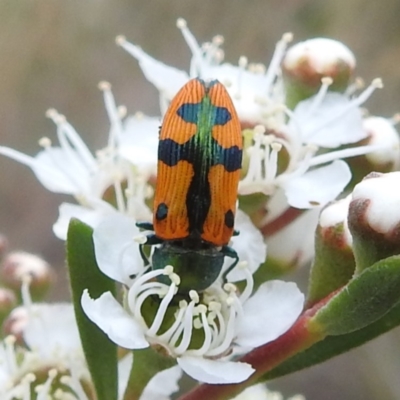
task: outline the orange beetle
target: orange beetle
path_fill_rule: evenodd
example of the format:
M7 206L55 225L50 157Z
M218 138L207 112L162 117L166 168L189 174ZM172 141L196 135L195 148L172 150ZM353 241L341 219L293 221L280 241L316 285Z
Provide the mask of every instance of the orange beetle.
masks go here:
M199 239L217 246L227 245L233 233L238 186L242 157L242 139L240 123L231 99L224 86L216 80L206 83L200 79L193 79L186 84L173 99L165 116L160 133L160 139L158 153L158 173L155 193L153 223L156 236L164 240Z
M225 256L232 257L234 261L225 275L238 263L238 254L227 245L234 232L234 221L238 187L242 157L242 139L240 123L232 101L225 87L217 80L206 82L198 78L185 84L173 99L166 113L160 132L158 152L158 169L154 203L153 224L137 223L139 227L154 230L154 234L147 235L146 245L163 244L155 249L152 258L152 268L159 269L171 264L181 278L180 291L186 293L193 289L201 291L210 286L218 277L221 271ZM159 277L161 281L169 282L167 277ZM147 260L142 250L143 259Z

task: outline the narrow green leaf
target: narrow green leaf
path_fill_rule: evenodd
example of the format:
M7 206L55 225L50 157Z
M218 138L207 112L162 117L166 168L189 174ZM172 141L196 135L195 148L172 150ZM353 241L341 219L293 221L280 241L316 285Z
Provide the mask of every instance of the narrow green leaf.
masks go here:
M264 375L259 381L265 381L283 376L312 366L323 362L338 355L342 354L367 342L383 334L400 325L400 303L393 308L383 317L377 321L366 327L357 331L343 335L334 336L330 336L306 350L294 356L281 364Z
M320 363L359 346L400 325L400 256L392 256L373 265L358 276L340 292L310 320L310 326L314 325L332 334L331 335L302 352L285 361L262 376L261 381L265 381L286 375Z
M328 335L340 335L352 332L365 327L379 319L400 301L400 256L392 256L376 263L354 278L320 310L315 315L310 321L309 326L315 325L318 329L323 331Z
M83 311L80 303L83 290L87 289L95 299L105 292L110 291L115 295L115 283L100 272L96 262L91 228L78 220L74 219L70 221L67 240L67 255L71 289L76 318L84 352L96 391L98 400L116 400L118 395L117 356L117 348L99 328L87 318Z

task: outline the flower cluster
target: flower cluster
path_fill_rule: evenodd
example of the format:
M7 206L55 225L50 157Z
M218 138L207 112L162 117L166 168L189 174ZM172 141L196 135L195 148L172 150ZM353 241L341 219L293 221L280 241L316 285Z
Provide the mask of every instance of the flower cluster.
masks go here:
M5 322L5 329L9 334L0 344L0 394L2 399L31 399L31 392L35 392L38 400L47 399L51 394L57 398L75 398L81 400L88 400L92 397L83 388L90 383L90 376L87 368L80 341L72 304L62 303L56 304L32 303L29 292L29 278L25 278L22 288L23 304L12 311Z
M46 114L56 125L59 145L53 145L49 138L40 138L41 151L33 157L0 145L0 153L30 167L41 183L50 191L72 195L78 203L62 203L53 229L58 238L66 239L71 218L75 218L90 226L93 232L94 257L101 272L121 287L122 300L107 290L98 297L88 288L79 294L79 305L90 319L120 348L136 350L148 348L173 359L179 365L158 373L144 389L141 399L167 397L175 391L182 371L198 381L211 384L242 383L255 372L253 366L237 359L252 350L275 340L292 327L304 308L304 297L294 283L264 279L271 259L286 264L280 271L309 262L313 252L314 231L319 211L352 185L352 173L361 164L386 173L399 167L400 140L393 126L399 118L386 119L367 115L361 107L376 89L382 87L381 79L375 79L364 91L359 80L353 80L355 58L349 49L340 43L326 39L310 40L288 48L293 36L286 33L277 44L269 66L248 63L247 57L241 57L237 66L224 62L223 39L220 35L200 46L182 19L177 24L192 54L188 72L164 65L121 36L117 38L117 43L138 60L145 76L159 91L160 117L148 117L139 113L128 118L126 108L117 105L108 82L99 83L110 123L108 139L104 148L94 153L90 151L77 132L60 113L51 109ZM230 245L238 257L234 270L225 258L220 275L204 289L180 290L182 280L173 263L159 269L151 265L155 250L144 250L148 235L136 226L136 222L149 221L152 215L151 205L157 173L158 127L171 101L182 86L195 76L205 80L217 79L225 86L233 101L239 117L244 147L242 174L238 189L239 199L234 228L241 233L231 239ZM45 370L43 382L35 387L38 400L54 394L55 398L91 399L93 386L83 354L71 305L33 304L29 294L27 274L21 273L23 307L11 312L8 322L22 319L23 323L12 323L11 334L0 346L0 393L6 399L20 398L29 399L34 380ZM325 238L330 225L340 223L347 236L346 245L351 248L351 237L343 217L350 203L349 197L337 205L332 215L326 208L321 215L317 238ZM132 356L130 352L119 364L119 399L124 395L132 365ZM19 334L25 345L22 357L17 357L15 343ZM271 398L264 387L257 386L252 389L261 398ZM320 300L321 292L318 285L310 302ZM170 384L160 389L160 378L170 380ZM357 189L352 204L357 200Z

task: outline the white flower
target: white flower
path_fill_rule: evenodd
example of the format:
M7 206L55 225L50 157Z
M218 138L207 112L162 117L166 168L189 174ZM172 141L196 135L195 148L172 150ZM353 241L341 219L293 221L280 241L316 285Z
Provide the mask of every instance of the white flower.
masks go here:
M27 309L28 315L27 323L23 332L24 340L30 350L35 352L41 365L48 365L54 367L60 365L73 365L75 371L83 371L79 373L86 374L86 369L83 352L76 323L72 304L68 303L41 304L31 304Z
M32 303L29 291L29 278L25 277L22 286L22 295L23 305L13 310L9 318L12 322L11 332L15 332L23 341L26 347L15 347L16 337L12 335L8 336L0 345L0 398L6 400L17 398L30 399L31 385L37 394L36 400L46 400L53 395L57 398L63 398L77 400L89 400L82 386L82 380L91 385L89 373L81 344L72 304L68 303L56 303L52 304L40 303ZM118 368L118 399L122 399L127 386L133 359L132 354L128 354L119 361ZM36 375L44 372L48 370L48 377L45 383L38 385L36 381ZM53 389L52 384L56 376L68 391L61 388ZM143 400L151 400L145 396ZM71 389L75 394L70 394Z
M52 146L50 139L42 138L39 142L44 149L34 157L29 156L12 149L0 146L0 153L26 165L31 168L41 183L49 190L53 192L73 195L80 205L65 203L60 206L60 217L54 226L54 230L57 236L64 239L66 235L66 231L70 217L76 217L94 226L101 220L102 216L113 212L115 208L105 201L106 191L111 188L114 198L109 202L115 202L117 210L144 219L150 218L150 212L144 201L153 194L147 183L148 176L154 174L156 163L155 156L148 157L149 152L153 151L154 143L150 147L148 141L142 145L142 137L151 137L153 142L157 140L159 122L157 118L149 118L139 115L129 118L125 126L120 122L125 113L125 108L116 106L109 83L102 82L100 87L104 95L105 104L111 125L107 146L93 155L73 127L69 124L65 118L54 110L49 110L47 114L57 126L57 134L60 146ZM137 143L133 151L133 143Z
M355 143L368 136L364 128L360 107L378 86L382 85L378 78L366 90L357 97L351 98L355 88L350 87L345 94L327 91L333 80L329 77L322 78L322 87L316 95L299 103L293 111L288 110L284 103L285 99L280 70L280 65L287 46L292 36L286 33L278 44L270 65L266 71L251 67L247 68L247 60L242 56L239 62L239 66L223 63L223 52L220 47L224 40L219 36L215 37L212 42L200 46L189 30L184 20L179 19L177 24L192 52L192 57L189 74L167 66L149 56L139 47L126 41L124 37L117 37L117 43L137 59L147 79L155 85L159 91L163 111L176 93L189 79L198 76L204 79L218 79L225 85L232 98L241 121L252 124L261 123L262 127L256 127L254 137L254 145L247 149L249 160L248 173L239 185L239 194L247 194L259 192L272 196L277 188L283 188L286 194L288 204L297 208L321 207L338 196L351 178L350 168L340 159L368 153L378 149L382 150L383 146L365 146L337 151L324 151L318 152L319 148L333 149L345 144ZM335 60L345 60L352 69L355 63L354 57L350 51L338 42L334 42ZM288 163L284 171L279 171L277 163L281 151L287 153ZM326 66L319 60L312 61L322 72ZM291 53L297 53L295 45ZM265 135L262 129L270 134Z
M16 337L12 335L8 336L0 346L0 356L2 352L5 357L0 357L0 393L5 400L17 398L31 399L30 395L33 384L38 400L45 400L53 393L59 397L65 393L63 389L58 389L54 392L52 386L54 380L58 375L60 382L75 392L77 400L88 400L80 381L90 381L90 376L87 367L81 344L72 304L66 303L56 303L52 304L40 303L33 303L29 291L31 279L28 275L23 277L22 282L21 296L23 305L13 310L9 318L13 325L10 330L16 333L23 341L26 347L15 347ZM36 377L44 371L48 371L48 377L44 384L36 384Z
M87 369L71 304L29 304L22 309L26 313L27 317L22 328L24 340L28 348L27 350L21 349L17 350L14 345L16 337L8 336L0 346L0 395L2 399L22 398L29 400L30 396L31 385L36 381L36 373L48 370L48 377L44 385L35 385L35 390L38 394L37 399L46 400L52 391L52 382L57 375L61 375L61 381L76 392L78 400L88 400L81 385L80 380L89 380L89 373ZM20 312L21 308L15 310Z
M322 84L319 92L315 95L307 99L300 102L295 108L293 113L289 113L290 119L288 126L288 135L298 142L304 144L311 144L326 148L335 148L341 145L353 143L357 142L363 139L368 135L363 126L362 115L360 107L372 94L376 89L383 87L381 79L378 78L373 80L369 87L356 97L351 97L352 92L343 94L335 92L328 91L329 87L332 83L332 79L327 77L322 79Z
M223 284L218 280L201 294L192 289L186 296L175 297L180 279L173 271L173 267L169 266L160 270L149 270L143 267L138 267L142 262L138 261L139 253L133 246L132 236L136 235L128 218L120 216L118 221L104 220L94 231L95 252L99 267L105 274L127 286L125 308L108 292L94 300L86 290L81 298L82 306L88 317L104 331L112 341L123 347L134 349L144 348L153 345L163 347L178 363L183 370L197 380L209 383L233 383L245 380L254 371L250 365L229 360L229 355L233 350L237 355L275 339L286 331L295 321L302 309L303 303L303 296L294 284L277 281L266 282L253 294L253 279L250 271L242 261L240 264L242 277L245 277L245 288L241 294L232 283ZM257 240L261 251L265 250L261 235L257 238L251 231L254 227L245 220L243 224L234 225L240 230L244 240ZM150 323L146 322L142 310L143 303L159 297L156 314ZM172 282L169 286L156 280L161 275L167 275ZM200 335L202 343L193 349L192 338ZM172 308L175 312L173 320L166 318L166 311ZM249 262L260 263L256 256ZM125 224L121 218L126 218ZM250 230L250 236L245 233Z
M74 400L90 400L84 390L80 381L82 377L79 370L69 364L59 364L55 367L49 369L46 381L42 384L37 384L36 381L35 369L32 370L32 359L37 363L39 355L29 350L25 350L21 348L17 350L14 345L15 340L14 336L10 336L0 343L0 396L2 400L12 400L16 399L33 400L47 400L51 398ZM122 400L128 382L129 374L132 363L132 354L129 354L121 359L118 365L118 399ZM63 385L63 389L59 387L56 389L52 386L56 376ZM167 395L173 392L173 384L164 389ZM143 396L140 400L153 400L155 397L147 396ZM84 380L89 380L89 373L85 370ZM47 369L37 370L41 374ZM31 397L31 392L36 393Z
M246 57L241 57L238 66L222 62L225 55L220 47L223 42L222 36L216 36L210 43L206 43L200 46L186 25L186 21L179 19L177 25L181 32L192 53L190 69L188 73L166 65L154 59L137 46L128 42L120 35L116 42L138 60L145 76L160 92L161 109L165 112L166 107L178 91L189 79L197 77L204 79L217 79L225 85L233 101L241 121L253 124L264 122L275 109L278 104L282 104L284 96L279 66L287 46L292 38L292 34L285 34L277 44L274 55L268 68L260 64L252 64L248 65Z
M331 83L330 79L324 81L318 94L311 98L299 103L293 112L286 110L291 117L288 124L270 123L271 134L265 134L266 128L260 125L255 127L253 137L254 144L246 149L249 163L246 175L239 183L239 193L243 195L260 192L270 196L274 195L281 187L285 194L288 205L301 209L323 206L340 194L351 178L351 171L345 162L341 158L351 157L390 148L386 145L380 145L362 146L328 152L318 153L320 146L328 149L359 141L368 135L363 126L359 105L367 99L375 89L381 85L380 80L375 80L357 99L351 100L346 96L336 93L327 93L327 89ZM287 159L287 164L283 171L278 168L279 157L282 152Z

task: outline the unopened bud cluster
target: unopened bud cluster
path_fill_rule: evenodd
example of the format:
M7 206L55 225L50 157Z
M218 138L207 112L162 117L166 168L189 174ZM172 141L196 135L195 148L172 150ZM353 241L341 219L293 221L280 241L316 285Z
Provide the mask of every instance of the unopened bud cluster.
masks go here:
M0 277L2 284L19 294L23 280L27 278L30 280L30 285L31 293L34 299L39 299L45 296L54 280L54 273L50 265L44 260L38 256L28 253L20 251L16 251L6 255L3 260L0 271Z

